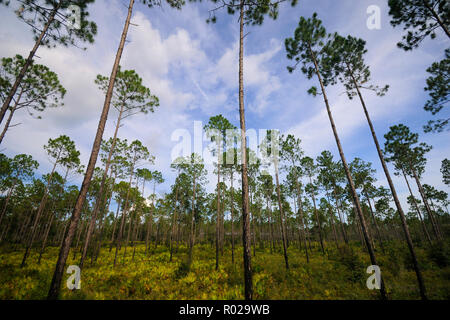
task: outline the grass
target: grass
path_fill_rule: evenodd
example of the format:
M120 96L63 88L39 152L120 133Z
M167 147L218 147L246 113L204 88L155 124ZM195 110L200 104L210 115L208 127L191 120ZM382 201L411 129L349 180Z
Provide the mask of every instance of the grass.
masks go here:
M184 246L173 256L173 261L169 263L169 253L166 247L161 246L149 254L145 256L145 246L141 244L136 247L136 258L132 261L132 249L128 248L127 257L123 261L123 254L119 255L118 265L113 268L114 250L110 253L104 247L96 263L91 266L89 258L81 274L81 289L72 291L66 288L66 281L70 274L65 274L62 284L61 299L149 299L154 300L213 299L243 299L243 277L242 248L235 250L236 264L231 264L231 249L226 247L220 259L220 268L215 271L215 249L209 245L196 245L194 251L194 259L189 270L186 264L187 250ZM370 264L367 254L357 245L338 251L332 243L328 243L326 256L316 250L312 252L308 264L303 252L293 245L288 248L290 271L285 270L284 258L280 250L271 254L269 248L256 250L256 256L252 256L254 299L339 299L378 299L379 295L377 290L370 290L365 286L369 274L364 273ZM0 299L45 299L47 294L58 254L58 248L50 247L46 251L39 266L37 263L38 255L35 251L31 253L26 267L19 269L23 251L9 252L5 247L0 250ZM388 243L385 254L377 251L377 256L390 299L419 299L415 273L411 266L407 250L402 243ZM418 247L417 253L430 299L450 299L450 267L446 258L448 248L431 250ZM74 261L71 253L66 266L79 264L79 255Z

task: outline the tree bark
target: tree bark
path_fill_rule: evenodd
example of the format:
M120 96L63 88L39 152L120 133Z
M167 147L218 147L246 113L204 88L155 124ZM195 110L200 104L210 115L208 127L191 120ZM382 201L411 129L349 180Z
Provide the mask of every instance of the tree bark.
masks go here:
M70 224L62 247L61 248L48 294L47 299L52 300L58 299L60 287L65 265L70 248L79 219L81 214L81 210L83 206L89 186L94 170L98 155L105 126L107 119L113 92L114 85L122 54L131 18L134 0L130 0L128 9L128 13L121 38L119 47L116 56L113 68L111 73L110 80L104 104L91 154L84 179L72 215Z
M312 187L312 197L314 209L314 213L315 215L316 221L318 228L319 236L321 247L322 253L325 254L324 244L323 241L322 230L321 225L316 206L315 195L314 187L312 182L312 178L313 177L309 176L310 183Z
M252 270L251 263L250 232L249 209L248 174L247 170L246 137L244 102L243 66L244 45L243 41L244 37L243 31L244 25L244 0L240 0L240 31L239 54L239 110L240 118L241 140L242 172L242 185L243 213L242 222L243 220L243 233L242 237L243 241L244 277L245 293L244 295L246 300L252 300L253 296Z
M57 165L59 160L59 154L55 162L50 175L48 179L47 184L45 188L43 197L41 200L40 205L36 214L35 217L32 227L30 235L29 240L26 247L22 262L20 266L22 268L24 267L34 241L36 233L38 228L37 227L39 220L43 212L48 198L48 194L51 182Z
M350 171L347 164L334 122L324 87L319 70L319 68L314 54L309 44L308 44L310 53L314 63L316 74L318 78L326 107L328 115L333 132L346 175L351 190L351 194L360 220L365 242L367 246L372 265L378 265L374 251L372 246L370 237L367 231L366 223L364 218L359 200ZM387 299L386 293L384 285L383 277L381 277L380 291L381 297L383 300Z
M428 200L426 196L421 183L416 173L415 169L411 166L410 167L410 168L412 172L420 193L425 207L429 217L432 224L433 230L438 241L442 241L442 236L438 227L437 224L436 220L432 211L428 203Z
M441 19L434 9L431 7L427 0L423 0L425 7L427 8L438 23L448 37L450 38L450 32L445 24ZM447 13L448 15L448 12Z
M276 186L277 192L277 196L280 213L281 231L283 245L283 249L285 264L286 269L289 270L289 265L287 251L287 244L286 237L287 239L284 213L282 206L280 190L278 172L278 168L277 164L274 163L275 169Z
M107 178L112 156L114 151L121 119L124 110L124 106L122 103L118 117L114 133L112 142L105 165L105 169L103 173L101 183L97 194L94 208L90 223L87 232L83 250L79 265L80 269L84 268L83 267L84 261L87 254L88 249L97 218L98 211L100 210L100 206L104 204L101 199Z
M404 213L397 195L397 193L393 183L382 152L371 120L363 98L359 89L359 87L354 77L353 73L348 64L347 65L348 69L350 72L353 82L356 89L367 120L369 125L372 136L386 177L398 211L402 224L402 226L410 253L412 257L415 271L419 286L420 292L422 299L427 300L426 291L419 266L417 260L414 248Z

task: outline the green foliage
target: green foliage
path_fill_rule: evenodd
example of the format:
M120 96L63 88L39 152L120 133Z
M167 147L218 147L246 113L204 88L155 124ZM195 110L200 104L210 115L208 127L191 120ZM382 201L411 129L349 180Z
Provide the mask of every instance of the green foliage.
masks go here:
M362 39L349 36L345 38L335 33L331 39L324 48L324 56L321 62L322 74L325 79L334 79L329 81L333 83L336 78L344 85L348 98L353 99L357 94L359 89L367 89L373 91L379 96L384 96L389 88L389 84L381 88L379 86L368 84L371 79L369 66L365 64L364 56L367 51L365 47L366 42Z
M426 162L424 155L433 148L425 143L418 143L418 133L412 133L408 127L402 124L390 126L390 131L384 135L385 139L385 149L386 161L394 163L396 169L400 171L404 170L410 174L412 169L416 170L419 177L423 173Z
M402 37L403 42L396 43L398 47L406 51L411 50L418 47L423 40L428 37L434 39L437 33L437 29L442 27L437 20L438 19L448 28L450 21L448 1L444 0L388 0L389 10L389 15L393 18L390 22L393 27L403 25L403 30L408 32Z
M119 67L114 84L114 90L112 104L118 110L123 110L120 120L140 112L146 114L149 112L154 112L155 107L159 106L159 98L151 94L150 89L146 87L142 83L142 78L133 70L128 70L122 71L119 65ZM108 76L97 75L95 82L104 93L107 92L110 80Z
M48 107L56 107L63 104L60 102L66 93L66 89L60 84L57 74L52 71L47 67L40 64L36 64L32 62L25 74L14 97L15 105L10 107L10 111L14 112L25 107L29 114L33 116L33 111L43 112ZM2 58L0 73L0 96L2 104L10 90L15 80L19 75L26 61L20 54L12 58Z
M434 116L441 111L444 107L448 107L450 88L450 49L446 49L445 54L445 58L439 62L434 62L426 71L431 74L426 81L427 85L424 89L429 92L430 99L426 103L424 107L425 110L431 112ZM424 132L442 132L448 125L450 121L450 117L449 119L431 120L424 127Z
M442 268L450 266L450 246L448 242L436 242L431 245L431 246L427 251L428 256L430 260L431 260L435 263L441 268Z
M243 299L243 289L242 262L231 264L231 249L226 245L220 269L215 271L214 250L210 245L196 245L197 253L189 270L185 261L189 249L181 245L170 264L167 247L158 247L150 257L145 254L145 244L137 244L134 261L129 254L124 261L113 268L114 252L110 253L104 247L97 262L93 265L87 263L83 269L81 279L81 290L70 291L64 286L69 275L65 274L62 282L61 299L90 299L109 300L148 299L152 300L167 299ZM287 273L283 263L283 255L277 252L270 255L270 249L257 249L253 262L254 299L338 299L378 299L377 292L367 289L365 281L369 275L364 272L370 263L363 249L352 244L350 248L338 250L328 248L330 259L319 254L312 254L308 265L303 252L293 247L289 247L290 269ZM49 247L44 254L40 265L30 263L22 269L18 269L22 256L22 252L12 252L3 247L0 251L0 299L45 299L58 251L57 247ZM415 275L404 266L404 261L397 256L408 250L404 246L389 242L387 250L391 247L392 254L378 255L383 276L388 290L392 299L415 299L417 294L414 287ZM423 273L431 299L446 299L450 297L447 268L425 268ZM70 254L66 265L75 264L79 261ZM38 252L31 252L30 262L38 258ZM388 266L385 262L397 260L399 264ZM242 247L237 247L235 254L242 255ZM420 249L420 260L427 259ZM397 273L391 273L395 269Z
M447 185L450 185L450 161L447 159L443 159L442 162L440 172L441 170L443 182Z
M71 140L68 136L62 135L57 138L48 140L48 144L44 146L44 148L49 156L52 158L55 164L60 164L65 167L80 163L79 157L80 153L78 150L76 150L75 142Z
M315 74L314 60L319 61L324 53L323 49L326 41L330 38L322 24L321 20L317 18L317 13L313 13L312 17L307 19L302 16L294 33L294 37L285 39L285 46L287 54L287 58L295 61L295 65L287 67L288 71L292 72L296 69L297 65L301 63L301 70L310 80ZM332 78L323 78L324 86L335 83ZM312 94L316 93L316 89L310 89L308 92ZM321 69L321 64L319 64L320 74L322 70Z
M344 246L339 249L339 251L332 254L330 258L333 259L346 268L350 272L346 275L348 281L357 282L361 282L365 276L364 273L364 263L357 252L352 248L348 246Z
M49 21L51 14L54 13L54 19L50 24L46 34L41 43L49 48L58 45L66 46L71 45L78 46L78 42L82 42L93 43L95 35L97 34L97 25L92 21L88 20L89 14L88 9L88 5L92 4L95 0L65 0L61 1L43 0L25 0L19 1L20 6L16 7L14 11L19 19L31 27L36 41L45 26ZM79 28L72 28L69 23L73 21L70 10L73 5L77 6L80 11L80 20ZM8 3L10 1L0 1L0 4Z
M232 15L238 12L239 14L241 5L243 5L243 12L244 24L249 25L261 25L263 22L266 15L275 20L278 17L279 3L287 0L280 1L268 0L258 0L249 2L241 0L230 0L226 1L214 0L210 0L215 4L219 3L218 7L210 11L210 17L205 21L208 23L215 23L217 20L216 11L221 8L226 7L228 14ZM289 0L291 6L295 6L299 0Z

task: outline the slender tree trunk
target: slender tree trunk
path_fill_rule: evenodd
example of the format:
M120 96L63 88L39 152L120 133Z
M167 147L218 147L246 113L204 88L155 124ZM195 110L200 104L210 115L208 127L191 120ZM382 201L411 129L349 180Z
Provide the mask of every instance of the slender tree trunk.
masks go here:
M50 186L56 167L58 163L60 154L59 154L55 162L47 182L47 184L45 188L43 197L41 200L40 205L36 214L35 217L32 227L28 243L26 248L25 251L22 262L20 266L22 268L24 267L34 241L38 227L38 223L41 216L43 212L48 198L48 194Z
M250 231L248 187L247 157L246 150L247 150L246 143L246 133L244 103L243 68L244 42L243 44L244 35L243 31L244 25L244 0L240 0L240 32L239 55L239 110L240 118L241 140L242 173L242 190L243 208L242 212L243 214L242 218L243 224L243 233L242 237L243 241L244 276L245 292L245 300L252 300L253 296L252 269L251 264Z
M54 215L54 211L51 215L50 220L46 229L43 241L39 255L38 261L38 265L40 264L43 253L45 249L49 233L54 219L55 213Z
M107 118L114 87L116 76L123 50L131 18L134 0L130 0L129 5L127 18L124 27L119 47L116 56L113 68L111 73L110 80L101 117L99 123L90 158L86 171L86 172L74 210L72 215L71 222L62 247L61 248L50 287L47 299L54 300L58 298L60 287L65 265L72 241L85 199L94 170L98 155Z
M119 197L119 200L117 204L117 207L115 216L113 224L111 239L110 243L109 252L111 252L115 234L117 221L121 203L121 199Z
M217 172L218 172L217 177L217 207L216 216L217 214L216 221L216 255L215 270L218 270L219 266L219 253L220 223L220 152L220 139L219 137L218 146L218 152L217 150L218 155Z
M269 199L267 196L266 200L266 204L268 212L269 217L268 218L269 229L271 245L270 244L271 254L272 254L275 249L275 243L273 231L273 223L271 206L269 206Z
M104 226L104 221L106 218L106 216L109 212L112 198L113 190L109 195L109 200L107 194L105 194L104 203L108 202L107 208L106 210L101 217L99 230L98 234L97 247L94 254L95 255L94 260L96 262L101 250L103 234ZM111 186L114 187L117 176L117 174L116 173Z
M8 192L7 196L4 203L0 217L0 226L2 221L6 213L7 207L13 191L15 187L17 178L16 180L15 178L14 181Z
M339 247L337 234L334 222L334 216L331 209L329 209L330 219L332 227L333 234L336 246L336 247L339 251Z
M21 89L21 91L15 103L14 107L11 108L10 113L8 117L3 130L0 136L0 144L1 144L5 136L7 131L9 128L11 124L12 119L14 114L17 109L17 107L21 98L23 91L23 89Z
M195 240L195 228L194 230L195 224L195 207L196 187L196 177L194 172L193 179L193 188L192 203L191 222L189 236L189 243L188 264L188 269L190 270L193 258L193 252Z
M322 253L325 254L324 244L323 241L322 234L322 230L320 221L318 213L316 206L314 186L312 182L312 178L313 177L309 176L310 183L312 187L312 197L314 209L315 219L316 217L316 222L318 227L319 237Z
M368 204L373 221L377 234L380 244L381 250L382 248L383 253L385 252L381 235L380 230L378 226L374 212L371 204L370 199L366 191L364 191Z
M173 242L175 234L176 229L177 217L177 210L178 192L178 187L177 185L175 194L174 211L172 221L172 228L170 236L170 257L169 262L172 262L173 250Z
M330 122L339 152L342 161L349 185L350 185L351 193L361 224L364 237L368 250L372 265L378 265L372 245L370 237L367 231L366 223L364 218L359 200L350 171L347 164L341 145L333 119L328 101L315 56L309 44L308 44L310 53L314 63L315 67L316 74L318 78L326 107ZM387 299L383 278L381 277L380 292L382 300Z
M426 196L420 181L416 173L415 169L411 166L410 168L412 172L420 193L425 207L428 215L432 224L433 230L435 234L437 239L440 241L442 240L442 236L438 227L437 224L436 220L432 211L428 203L428 200Z
M100 210L100 206L105 204L101 200L105 186L111 161L112 156L114 151L121 119L124 109L123 103L119 112L112 142L105 165L105 169L103 173L101 183L97 194L94 208L84 244L83 252L80 261L79 266L81 270L83 267L84 261L87 254L88 249L90 242L91 237L94 230L98 212Z
M121 242L124 231L125 227L126 229L125 223L125 219L128 213L129 203L129 198L131 189L132 179L133 179L134 165L136 158L134 157L133 161L133 165L131 169L131 171L128 188L127 191L126 199L124 205L124 209L122 213L122 217L121 226L119 231L118 238L116 244L116 248L114 262L114 266L116 266L117 260L118 251L121 249ZM131 214L130 216L130 220L129 224L131 224Z
M304 221L304 217L303 206L301 198L301 193L300 186L298 181L298 177L296 175L295 179L297 192L297 197L299 213L300 223L301 228L303 236L304 245L306 258L307 258L307 263L309 263L309 257L307 245L306 241L306 233Z
M231 199L230 198L231 212L231 236L232 254L232 262L234 265L234 252L235 248L234 237L234 198L233 179L233 170L231 170L231 191L230 195Z
M275 169L276 186L277 192L277 196L280 213L281 231L283 245L283 249L285 264L286 269L289 270L288 256L287 253L287 244L286 237L287 239L285 221L283 208L282 206L280 190L278 172L278 168L277 164L274 163Z
M397 195L396 190L392 181L389 171L385 162L383 154L379 145L377 137L368 112L363 98L359 89L359 87L353 75L353 73L349 66L347 65L349 71L361 102L363 109L369 125L374 142L376 146L379 157L392 194L402 223L402 226L410 253L412 257L420 292L422 299L426 300L426 290L419 266L417 260L414 248L404 213Z
M340 210L340 207L338 199L335 188L333 188L333 194L335 201L336 208L338 213L339 220L340 220L341 229L344 239L345 242L348 246L348 237L346 232Z

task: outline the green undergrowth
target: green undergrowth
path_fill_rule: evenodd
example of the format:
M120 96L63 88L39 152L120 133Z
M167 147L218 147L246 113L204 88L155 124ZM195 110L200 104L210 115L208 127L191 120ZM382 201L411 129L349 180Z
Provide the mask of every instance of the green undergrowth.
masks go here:
M133 248L127 248L127 256L123 260L123 250L119 253L117 265L113 267L114 251L104 247L96 263L91 264L91 258L87 259L81 274L81 290L71 290L67 289L66 282L70 274L65 274L62 284L61 299L162 299L166 300L199 299L243 299L243 277L242 248L236 249L234 265L231 260L231 249L226 246L220 258L219 270L215 270L215 248L209 245L195 245L193 260L190 266L187 260L188 252L186 247L180 246L170 263L170 253L164 245L150 251L149 255L145 255L145 245L139 244L136 248L134 260L132 258ZM252 256L254 299L379 299L379 291L367 289L366 283L368 276L366 269L371 264L365 249L355 244L348 247L341 244L338 250L332 242L326 244L325 256L315 245L307 263L305 253L292 243L288 250L289 263L290 269L286 270L284 258L280 249L270 253L270 248L257 248L256 255ZM45 299L47 294L58 254L58 247L49 247L38 266L37 261L38 255L35 251L31 253L24 268L19 268L24 251L12 252L6 248L0 250L0 299ZM415 274L410 256L405 245L397 242L385 244L384 252L377 246L377 259L390 299L419 299L419 294ZM449 250L448 245L436 245L431 248L415 248L430 299L450 299L450 279ZM74 260L72 252L65 266L77 265L79 261L79 254Z

